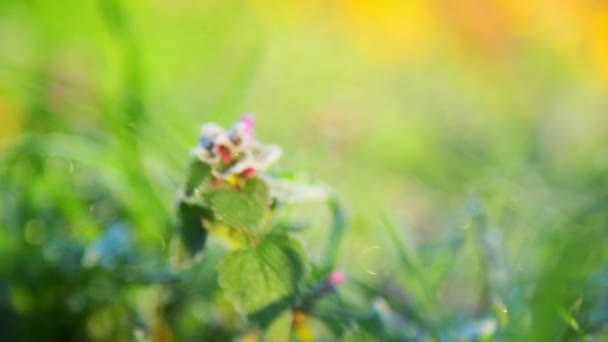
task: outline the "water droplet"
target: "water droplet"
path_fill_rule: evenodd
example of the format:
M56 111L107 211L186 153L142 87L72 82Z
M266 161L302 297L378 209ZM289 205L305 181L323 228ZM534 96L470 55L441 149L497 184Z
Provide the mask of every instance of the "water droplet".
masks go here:
M384 259L381 254L383 250L380 246L376 245L371 245L373 246L369 246L362 250L361 255L363 264L363 268L366 273L370 275L375 276L379 275L382 271L381 266Z

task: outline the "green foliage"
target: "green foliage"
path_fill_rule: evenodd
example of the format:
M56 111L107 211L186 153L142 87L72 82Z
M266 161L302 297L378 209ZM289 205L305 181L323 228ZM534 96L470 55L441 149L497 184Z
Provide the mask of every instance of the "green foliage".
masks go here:
M286 236L271 236L264 237L257 245L250 248L233 252L227 255L219 266L220 283L227 297L234 303L238 310L244 313L253 313L272 303L287 297L295 297L306 277L306 265L304 261L304 253L299 243L295 240Z
M182 242L191 257L196 255L204 248L208 233L207 227L205 225L205 220L209 221L213 217L211 211L205 208L181 202L178 206L179 226L179 231Z
M244 229L248 234L259 235L266 214L270 204L270 199L267 187L262 180L253 179L246 182L245 186L241 189L235 189L228 186L223 186L208 192L209 203L216 217L228 225L238 229Z
M218 235L223 230L230 243L237 235L245 241L234 251L228 252L222 259L217 268L218 288L233 306L236 311L245 315L253 326L263 330L269 339L285 339L290 333L290 310L304 310L309 314L319 296L327 292L334 292L336 284L329 284L328 276L335 266L339 244L345 230L346 217L335 196L327 201L333 220L321 267L311 278L308 274L311 264L300 243L290 235L291 223L283 221L273 223L272 218L285 199L276 193L285 194L291 203L294 199L307 200L328 198L326 190L294 182L284 183L268 175L260 177L254 169L252 174L237 173L227 175L222 173L231 168L230 161L239 162L241 156L223 155L219 158L207 158L210 154L231 153L228 147L221 151L213 149L216 143L224 143L221 129L216 126L205 126L200 140L202 145L196 151L204 156L201 160L192 160L185 178L183 191L179 196L177 209L180 240L192 262L189 266L194 268L201 259L196 257L205 252L208 238ZM187 278L183 267L177 278ZM309 286L306 293L301 293L305 285ZM241 148L249 148L244 142ZM271 198L271 186L275 197ZM259 164L251 163L250 168ZM209 259L204 257L202 263Z
M198 160L193 160L190 165L186 179L184 187L184 192L185 196L190 196L203 197L199 195L209 188L209 183L212 177L211 172L210 166Z
M268 341L294 339L293 312L303 313L302 331L312 331L318 340L454 341L538 341L603 340L608 336L608 209L606 89L584 65L567 64L560 51L512 36L518 47L492 60L508 61L496 69L477 56L452 52L456 44L439 44L428 57L384 65L384 58L362 54L367 44L337 44L331 31L344 25L296 24L274 31L266 7L231 1L192 2L67 1L59 11L56 2L7 0L0 3L0 238L0 341L124 341L138 339L157 341L233 340L260 335ZM294 167L311 170L334 187L343 203L317 182L298 173L281 172L218 182L208 164L188 155L201 121L231 122L243 110L254 110L263 136L284 146L286 154L277 169ZM347 274L347 283L331 287L327 277L338 268ZM293 11L306 18L315 11Z

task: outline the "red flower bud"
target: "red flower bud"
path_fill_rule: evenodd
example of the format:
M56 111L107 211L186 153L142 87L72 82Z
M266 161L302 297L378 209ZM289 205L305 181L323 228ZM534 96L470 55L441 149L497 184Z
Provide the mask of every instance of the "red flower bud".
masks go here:
M251 167L249 167L242 171L241 175L248 178L254 176L255 172L255 169Z
M220 155L222 162L224 162L226 164L230 163L232 159L232 154L230 150L227 146L223 145L219 145L221 146L218 146L218 152Z

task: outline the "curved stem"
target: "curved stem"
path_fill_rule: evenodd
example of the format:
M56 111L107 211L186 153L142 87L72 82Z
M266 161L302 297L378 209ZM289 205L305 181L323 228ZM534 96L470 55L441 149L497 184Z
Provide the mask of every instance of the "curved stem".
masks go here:
M332 195L327 199L327 203L332 213L333 219L329 237L325 250L322 264L325 271L330 271L335 268L338 250L339 245L345 231L346 230L347 218L346 212L339 202L336 196Z

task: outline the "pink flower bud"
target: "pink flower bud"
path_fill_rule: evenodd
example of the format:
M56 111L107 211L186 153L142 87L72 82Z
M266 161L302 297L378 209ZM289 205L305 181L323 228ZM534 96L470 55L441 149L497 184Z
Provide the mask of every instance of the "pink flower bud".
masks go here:
M218 188L220 187L222 183L220 179L216 178L213 178L211 181L211 186L214 188Z
M247 135L253 135L253 132L255 124L255 119L250 115L245 115L241 117L240 122L242 124L243 128L243 133Z
M241 176L242 175L245 177L252 177L255 173L255 169L251 167L249 167L247 168L241 172Z
M335 271L330 274L327 281L330 285L335 287L336 286L341 284L345 281L346 277L342 272Z

